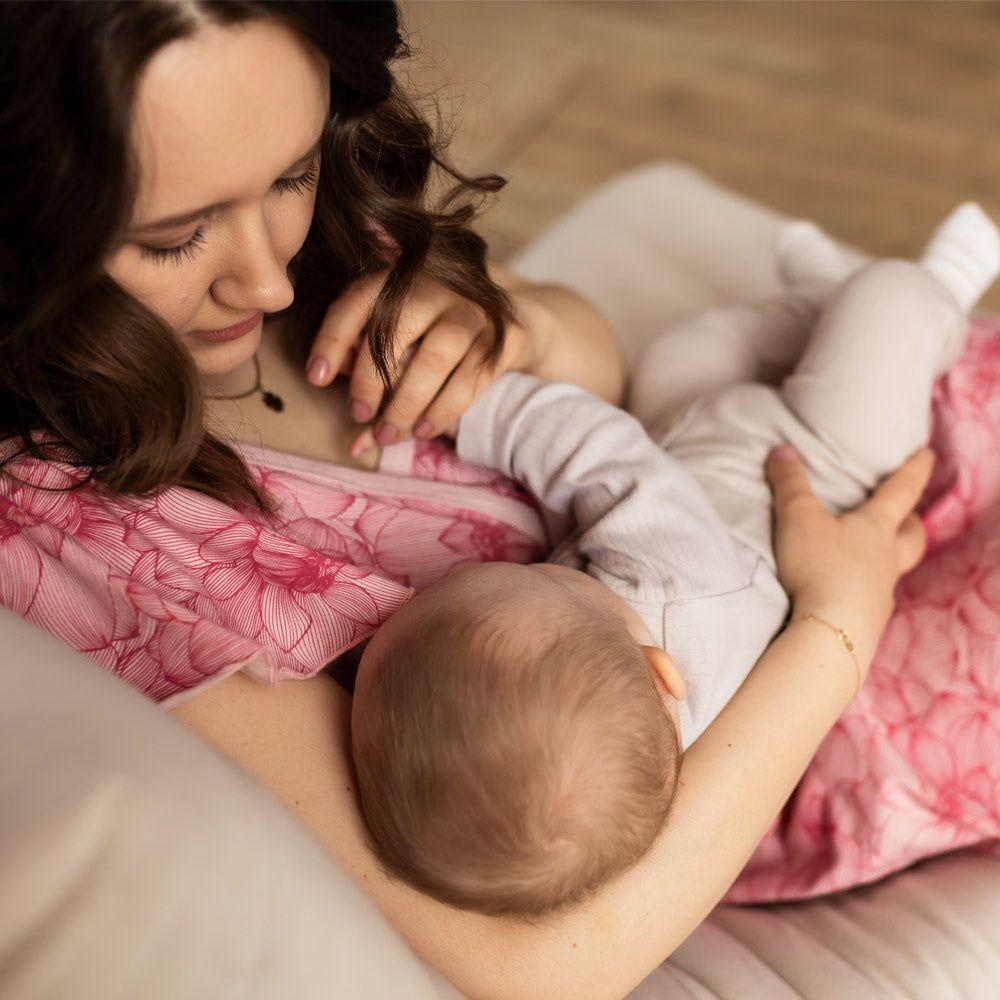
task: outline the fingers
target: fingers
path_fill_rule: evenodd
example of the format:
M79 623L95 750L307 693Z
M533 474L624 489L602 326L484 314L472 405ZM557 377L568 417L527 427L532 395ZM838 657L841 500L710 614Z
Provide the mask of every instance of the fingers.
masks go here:
M790 446L784 445L772 449L767 458L765 465L765 474L774 496L775 514L779 519L793 507L812 506L821 506L814 493L804 465L794 450Z
M409 432L416 417L431 400L457 363L475 335L474 331L461 332L462 325L441 318L448 289L438 292L431 289L406 304L400 314L392 345L397 372L405 367L405 372L391 391L389 408L380 423L377 433L382 433L381 445L389 445ZM377 413L386 394L385 385L372 359L367 338L360 347L357 361L352 372L349 391L351 416L358 422L368 422ZM455 357L456 342L461 340L463 347Z
M381 404L385 389L384 383L372 357L368 340L364 338L360 344L356 360L350 374L349 397L349 414L356 423L366 423L373 419Z
M426 334L413 356L403 376L394 389L376 433L376 440L382 446L388 445L409 435L419 417L435 399L477 339L477 331L461 325L445 321L437 324ZM423 432L421 436L432 436Z
M911 513L904 521L897 536L897 556L900 575L907 573L917 565L923 557L926 550L926 532L922 521L916 513Z
M373 305L386 279L388 271L383 271L351 283L345 291L329 305L314 341L307 366L307 380L317 386L327 386L338 372L346 370L350 352L357 347L359 336L370 314Z
M473 343L445 385L416 424L415 436L422 438L431 438L452 428L466 411L491 382L499 369L491 365L483 365L489 350L487 334L481 333Z
M913 511L920 499L930 477L935 457L929 448L924 447L915 452L902 466L880 484L862 509L892 527L899 527Z

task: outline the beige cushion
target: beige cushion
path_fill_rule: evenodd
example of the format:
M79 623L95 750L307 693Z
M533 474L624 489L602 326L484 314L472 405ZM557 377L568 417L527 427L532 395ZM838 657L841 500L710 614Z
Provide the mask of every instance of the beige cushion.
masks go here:
M217 1000L402 997L427 998L454 995L416 959L363 894L280 804L238 769L187 732L167 714L56 639L0 607L0 804L0 995L7 1000Z
M928 861L879 884L819 900L768 907L719 907L668 961L631 995L636 1000L663 1000L684 997L737 997L741 1000L783 1000L797 997L862 1000L891 997L925 1000L996 997L1000 979L1000 858L964 852Z
M763 298L781 290L770 248L783 217L759 204L716 185L698 171L679 163L661 161L621 175L606 183L551 226L509 263L518 273L537 281L554 281L576 288L599 305L614 327L630 358L656 333L665 326L714 305ZM844 245L845 254L861 262L865 255Z

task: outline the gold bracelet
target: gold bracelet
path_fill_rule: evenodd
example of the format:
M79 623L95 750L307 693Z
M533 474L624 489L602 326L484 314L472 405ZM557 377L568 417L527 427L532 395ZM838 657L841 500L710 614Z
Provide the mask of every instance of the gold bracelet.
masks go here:
M807 614L797 621L812 621L822 625L831 630L840 641L851 656L856 670L856 686L853 697L857 695L862 684L862 671L854 647L847 632L812 614Z

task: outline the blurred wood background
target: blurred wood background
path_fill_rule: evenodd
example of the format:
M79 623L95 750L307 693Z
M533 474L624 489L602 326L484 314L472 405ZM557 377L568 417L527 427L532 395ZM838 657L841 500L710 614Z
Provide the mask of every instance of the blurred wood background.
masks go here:
M465 171L501 173L510 182L480 225L498 259L508 256L591 189L622 170L656 159L678 159L698 167L718 181L791 215L812 218L832 233L874 254L913 256L945 212L962 200L975 199L1000 220L1000 2L833 0L725 2L443 2L415 0L403 4L404 23L417 55L402 68L414 89L439 105L446 124L456 132L450 151ZM1000 289L994 288L984 305L1000 310Z

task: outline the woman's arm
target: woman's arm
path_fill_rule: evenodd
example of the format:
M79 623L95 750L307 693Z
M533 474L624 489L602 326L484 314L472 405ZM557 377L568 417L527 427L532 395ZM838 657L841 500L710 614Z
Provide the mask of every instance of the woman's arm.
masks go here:
M490 262L488 268L492 278L509 292L524 323L535 328L535 349L521 369L548 380L568 382L580 386L600 398L617 405L621 403L625 385L625 361L619 342L606 318L588 299L566 286L530 282L501 265Z
M534 926L451 909L383 875L364 841L364 828L356 807L346 743L350 699L327 677L284 684L274 691L237 674L177 709L175 715L253 774L285 803L352 874L414 948L467 996L517 1000L623 996L676 948L723 896L791 791L822 738L850 698L854 682L840 663L826 662L817 671L800 669L826 655L837 658L822 632L803 629L787 632L772 646L729 707L686 755L671 821L651 853L632 870L579 908Z
M310 352L308 379L315 385L327 385L337 372L350 376L351 417L365 426L350 449L355 457L376 442L385 445L411 436L430 437L447 432L496 376L507 370L527 371L547 379L572 382L617 405L624 395L625 367L622 352L608 322L592 303L575 291L559 285L530 282L498 264L488 264L489 275L510 294L517 321L508 324L500 357L492 364L485 364L491 338L483 311L442 284L426 278L417 283L407 301L395 341L398 370L392 386L387 389L369 353L363 330L386 275L385 271L358 279L329 305Z
M795 623L772 644L726 709L686 754L671 819L651 852L634 868L579 907L533 926L447 908L382 874L365 843L363 826L355 805L347 746L349 698L324 676L268 689L237 674L176 711L177 716L254 774L289 806L359 881L416 950L466 994L476 997L544 998L623 995L680 944L724 894L785 801L823 737L851 698L855 684L853 663L833 634L821 626ZM770 462L779 519L779 553L811 538L807 560L791 555L795 615L814 611L849 629L865 670L889 611L895 578L919 558L920 530L908 516L926 481L930 461L924 456L912 460L856 512L835 520L814 500L799 462Z

